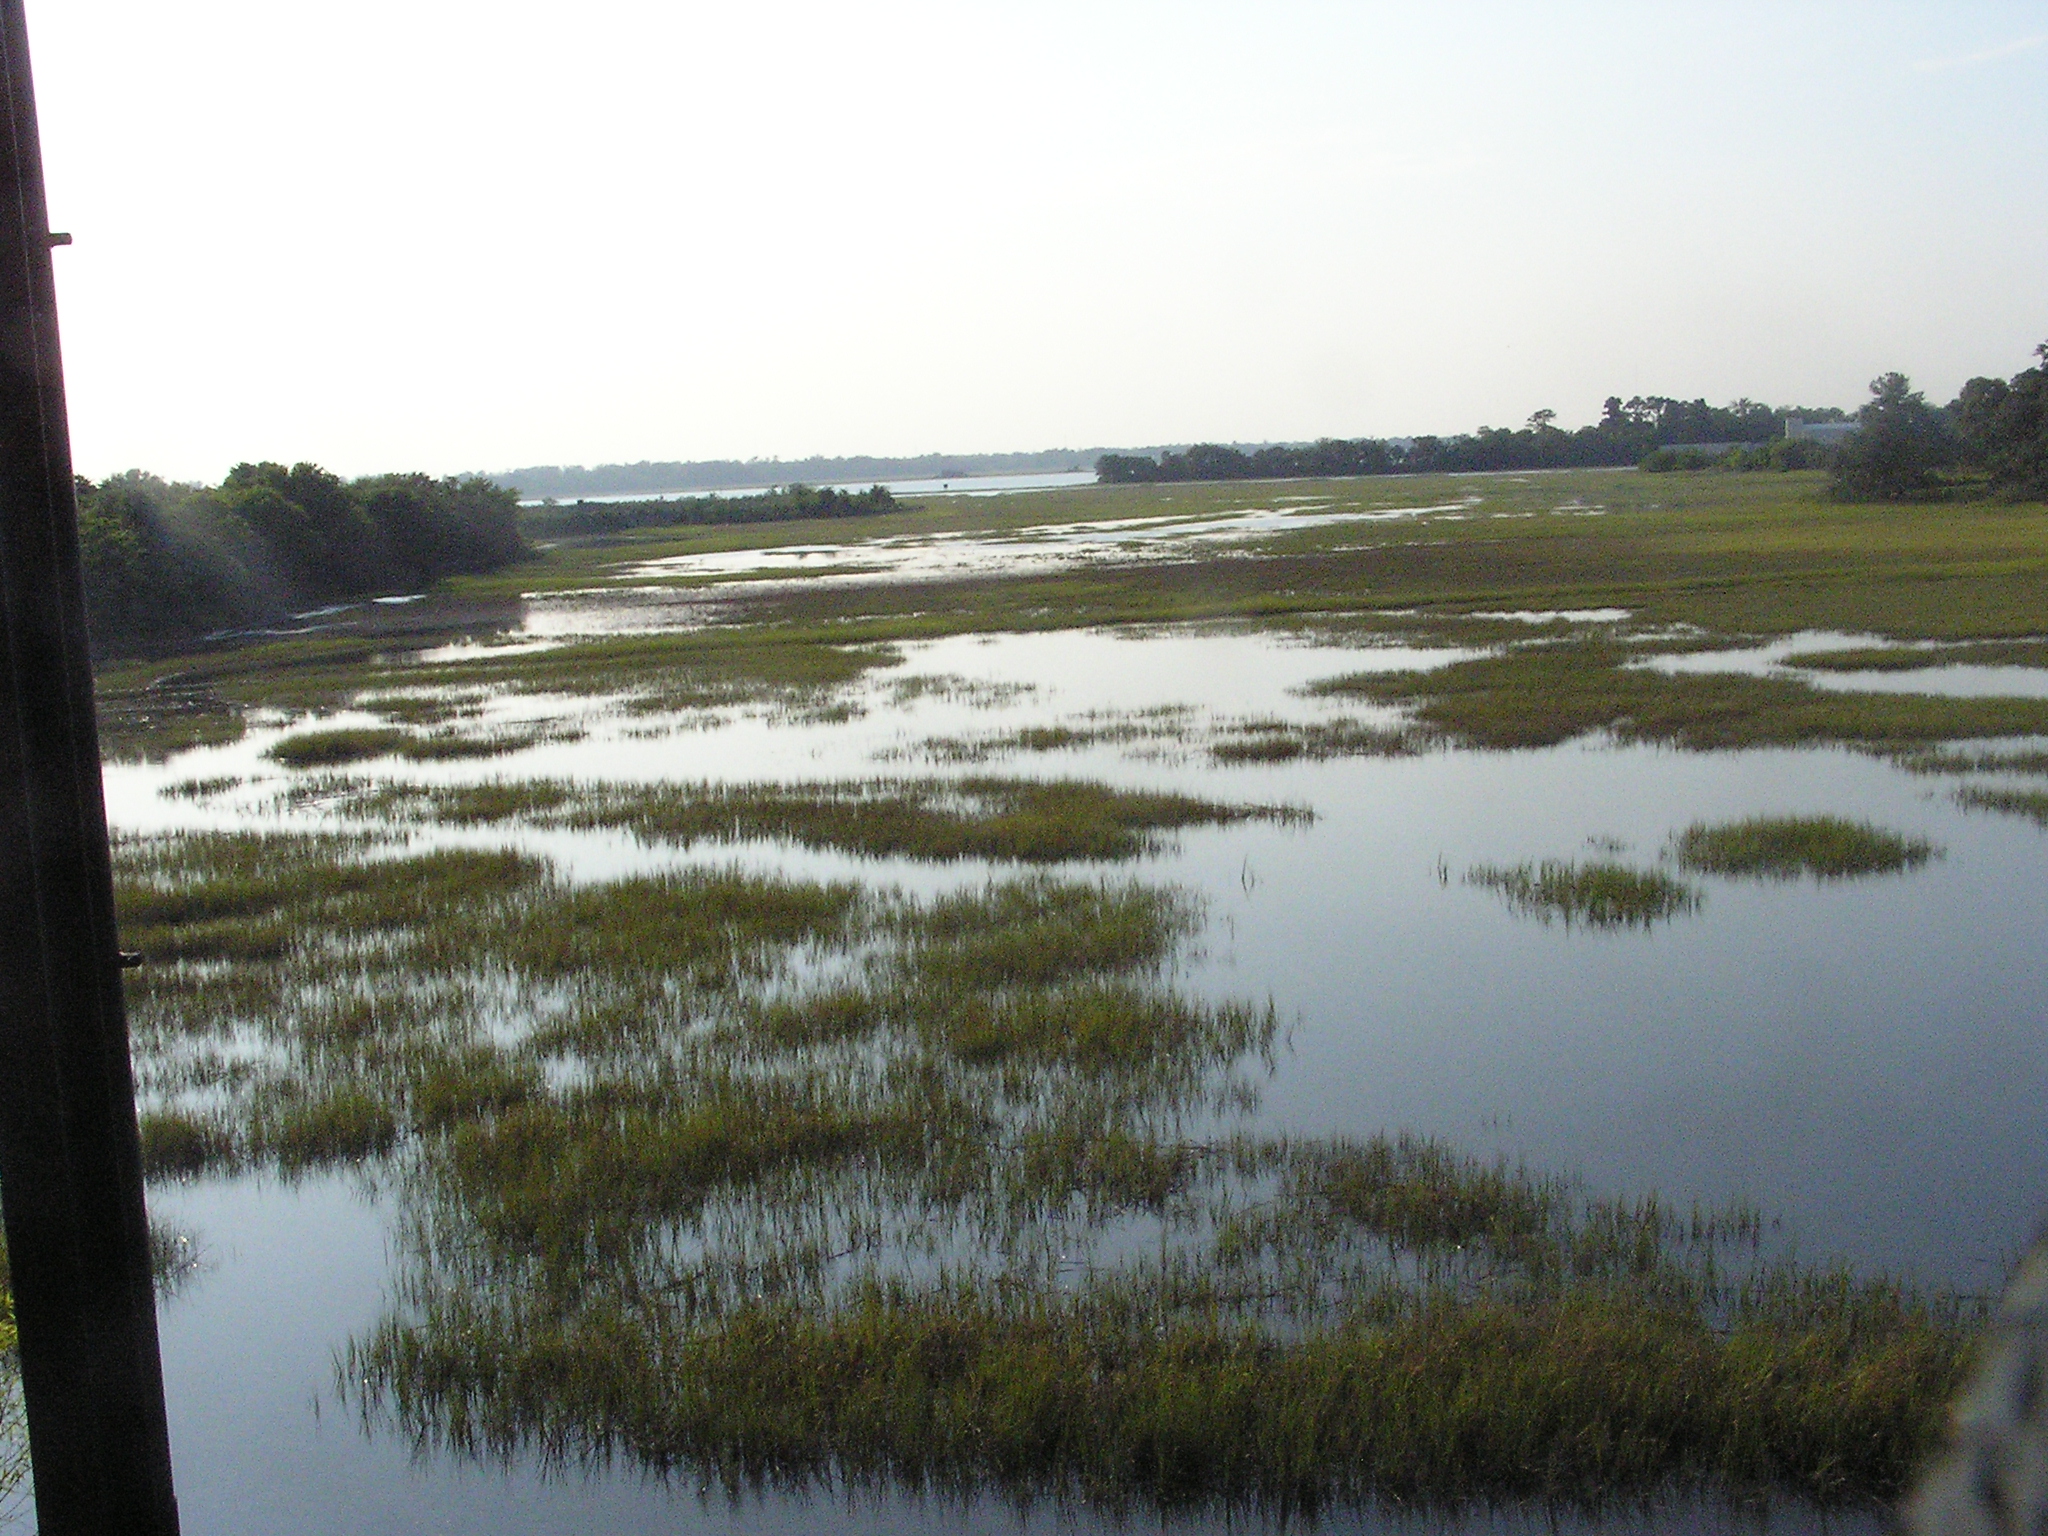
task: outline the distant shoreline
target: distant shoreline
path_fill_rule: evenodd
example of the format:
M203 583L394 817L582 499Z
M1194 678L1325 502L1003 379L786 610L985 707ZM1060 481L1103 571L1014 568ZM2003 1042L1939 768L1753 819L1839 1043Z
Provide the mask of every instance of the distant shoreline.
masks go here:
M503 487L517 489L522 500L568 500L671 496L761 490L793 484L854 486L903 481L940 481L993 476L1093 472L1097 458L1112 449L1097 448L990 454L932 454L904 457L849 456L794 459L641 462L592 466L535 466L487 473L485 477ZM1128 451L1157 453L1157 448Z

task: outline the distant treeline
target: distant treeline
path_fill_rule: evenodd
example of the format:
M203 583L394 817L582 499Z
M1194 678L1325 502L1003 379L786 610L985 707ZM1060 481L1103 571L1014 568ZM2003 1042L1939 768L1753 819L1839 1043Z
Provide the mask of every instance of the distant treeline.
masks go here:
M1477 433L1447 437L1328 439L1305 445L1271 445L1248 452L1234 447L1204 444L1159 455L1104 454L1096 462L1098 478L1104 483L1129 483L1629 466L1659 449L1676 445L1762 444L1781 435L1784 415L1815 421L1844 421L1847 413L1835 408L1775 407L1744 399L1723 407L1665 397L1607 398L1599 422L1570 432L1554 426L1555 411L1540 410L1519 429L1482 427Z
M482 478L389 474L346 482L316 465L242 464L215 487L169 483L136 470L100 482L77 481L80 537L93 643L103 653L147 653L176 647L213 632L263 624L294 611L332 602L420 591L446 576L492 570L526 554L512 493Z
M615 503L580 502L572 505L521 508L519 522L527 536L542 538L595 536L653 527L742 524L866 516L898 511L902 505L879 483L865 492L849 492L830 487L818 488L798 483L757 495L709 496Z
M979 474L1083 471L1103 450L1054 449L1034 452L979 454L930 454L908 457L812 457L794 460L647 461L593 466L535 466L490 474L487 478L530 499L626 495L787 485L874 482L892 479L959 478Z

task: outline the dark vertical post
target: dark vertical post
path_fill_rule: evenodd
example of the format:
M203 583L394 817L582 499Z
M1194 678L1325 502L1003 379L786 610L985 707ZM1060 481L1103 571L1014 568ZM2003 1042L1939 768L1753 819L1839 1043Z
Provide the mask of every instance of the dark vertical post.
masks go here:
M39 1528L43 1536L113 1533L173 1536L177 1529L98 750L40 148L22 0L0 0L0 436L0 820L0 1185L14 1292Z

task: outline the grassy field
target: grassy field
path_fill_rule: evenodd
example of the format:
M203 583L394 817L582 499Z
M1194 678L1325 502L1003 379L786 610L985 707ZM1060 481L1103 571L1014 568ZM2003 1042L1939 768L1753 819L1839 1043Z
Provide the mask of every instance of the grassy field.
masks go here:
M1200 520L1279 500L1321 512L1437 507L1434 513L1308 527L1245 546L1214 546L1048 573L916 581L682 581L710 601L707 627L508 650L486 644L422 661L437 610L445 639L516 619L522 594L601 588L631 561L838 540L843 523L652 531L545 552L528 566L451 585L435 602L409 610L403 637L336 634L240 645L164 661L104 666L100 682L110 744L128 752L162 750L240 729L234 711L254 705L313 711L368 698L398 725L416 725L475 689L624 695L641 711L681 710L763 700L810 708L900 660L899 642L947 634L1124 623L1227 620L1339 637L1510 647L1456 674L1457 699L1438 698L1416 679L1394 693L1455 740L1508 747L1601 728L1702 746L1798 741L1910 742L2041 731L2048 705L1821 692L1791 678L1676 677L1634 665L1657 652L1821 628L1950 645L1938 659L2039 665L2048 592L2048 511L2035 505L1847 506L1822 500L1818 478L1804 475L1667 475L1594 472L1155 487L1090 487L989 499L945 498L859 526L863 535L997 534L1088 518ZM1624 608L1630 617L1561 662L1530 654L1528 646L1575 630L1562 620L1536 624L1497 615ZM1802 666L1906 665L1896 650L1841 659L1802 655Z

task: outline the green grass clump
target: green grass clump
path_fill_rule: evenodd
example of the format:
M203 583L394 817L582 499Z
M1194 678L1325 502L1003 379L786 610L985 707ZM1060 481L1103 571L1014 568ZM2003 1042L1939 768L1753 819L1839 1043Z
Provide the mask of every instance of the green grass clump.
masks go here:
M200 747L222 745L240 739L245 729L243 718L224 698L208 687L169 680L130 688L103 688L96 692L97 731L101 753L107 760L160 762L178 753Z
M944 861L976 859L1040 862L1131 859L1156 850L1161 832L1254 820L1296 823L1312 815L1302 808L1224 803L1175 793L1122 789L1088 781L970 778L955 780L881 780L815 784L693 784L605 785L541 780L449 786L387 785L358 797L348 808L356 814L429 818L461 825L508 822L547 826L626 829L649 841L681 844L773 840L870 856Z
M1517 648L1428 671L1369 672L1331 678L1314 686L1313 693L1409 705L1419 727L1457 744L1496 749L1554 745L1591 732L1607 731L1620 741L1660 742L1698 750L1839 742L1878 745L2048 733L2048 700L1831 692L1797 680L1737 674L1673 674L1634 664L1628 648L1600 639Z
M2022 790L1970 785L1959 789L1956 794L1956 801L1967 809L1978 809L2013 815L2029 819L2037 826L2048 829L2048 792L2037 790Z
M1276 720L1250 721L1237 726L1233 735L1210 746L1210 758L1220 764L1235 764L1327 759L1360 756L1392 757L1413 755L1419 748L1412 732L1399 728L1379 727L1348 719L1303 724Z
M159 793L167 798L179 799L204 800L228 793L241 786L244 781L239 775L221 775L179 781L163 786Z
M1682 867L1704 873L1790 880L1807 873L1824 880L1900 872L1920 867L1940 852L1930 840L1896 833L1833 816L1791 817L1760 816L1722 825L1693 824L1674 840L1674 853Z
M188 1176L233 1166L238 1152L232 1130L213 1117L172 1110L143 1113L138 1117L144 1170L150 1178Z
M338 1163L362 1161L388 1153L396 1142L399 1128L396 1116L384 1102L368 1091L343 1087L311 1100L284 1103L255 1122L251 1138L255 1155L273 1157L281 1170L295 1172Z
M456 720L477 715L482 712L486 695L475 691L452 692L444 690L426 690L365 694L355 701L357 707L383 716L395 724L418 726L440 726Z
M265 756L287 767L298 768L334 767L395 754L412 738L405 731L378 727L340 727L302 733L280 739L266 751Z
M2048 665L2048 643L2037 641L1953 643L1936 647L1863 647L1790 653L1782 658L1782 665L1809 670L1842 671L1913 671L1957 665Z
M582 731L547 724L482 733L466 733L448 728L423 735L386 727L354 727L305 732L279 740L264 755L291 768L332 768L384 756L397 756L413 762L486 758L511 754L545 742L579 740Z
M1923 749L1891 754L1892 763L1908 772L1922 775L1985 773L2048 775L2048 751L2034 750L1980 751L1973 752L1950 749Z
M1514 910L1547 923L1559 919L1566 925L1600 929L1649 928L1662 921L1696 911L1704 900L1696 889L1658 870L1639 870L1609 862L1576 863L1546 859L1539 864L1526 863L1510 867L1479 865L1466 872L1466 883L1500 890Z

